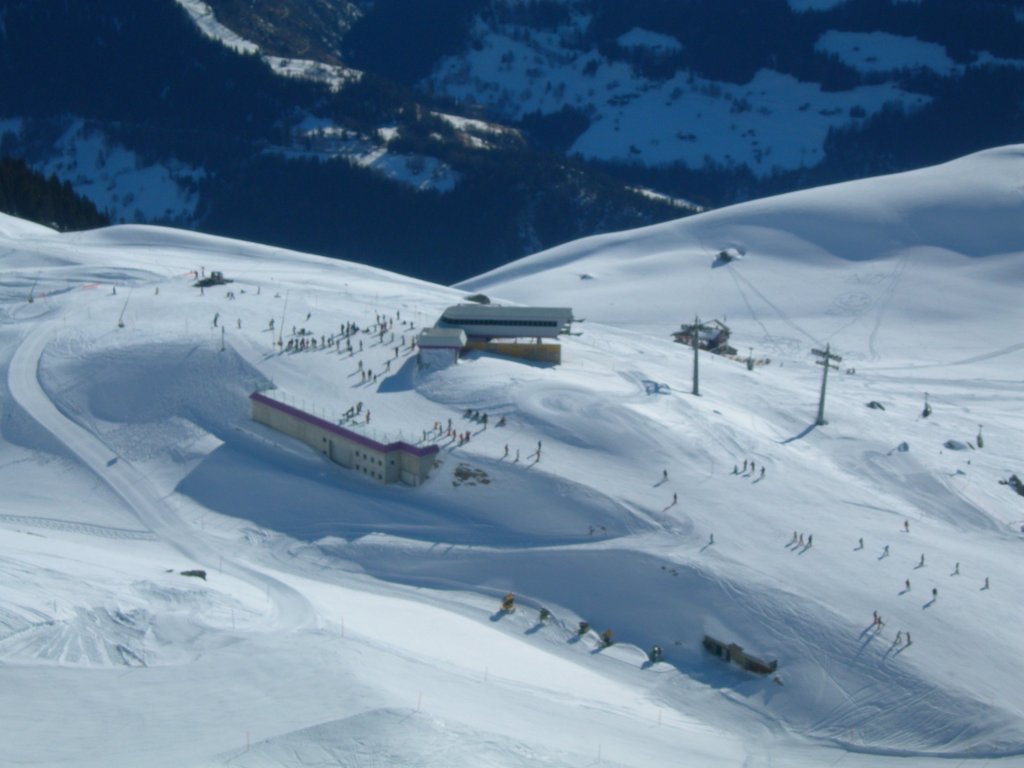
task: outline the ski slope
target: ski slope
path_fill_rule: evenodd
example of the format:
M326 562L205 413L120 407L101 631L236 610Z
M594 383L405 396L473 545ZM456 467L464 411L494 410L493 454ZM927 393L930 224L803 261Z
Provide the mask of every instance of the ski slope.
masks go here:
M1001 482L1024 469L1024 316L1018 296L1024 273L1024 147L1005 147L929 169L762 200L640 230L593 237L528 257L454 287L438 286L355 264L170 229L134 226L65 234L0 215L0 687L0 764L42 766L583 765L822 766L1024 765L1024 621L1021 611L1024 500ZM562 338L563 363L547 366L474 353L446 371L419 370L406 342L470 291L501 301L574 307L577 335ZM349 426L381 440L440 443L439 465L421 488L377 485L249 418L248 393L264 389L333 421L359 402L373 417ZM670 334L695 317L726 321L735 347L759 365L700 353L700 397L691 396L693 357ZM705 633L780 665L774 681L725 663L700 647ZM356 349L282 350L276 341L327 337L357 322ZM827 346L843 359L829 377L824 426L815 426L822 371L810 350ZM235 282L199 291L193 274L217 269ZM462 445L433 429L449 421L472 438ZM514 614L497 611L509 590L519 599ZM646 659L654 643L665 649L663 663ZM382 317L391 323L383 344L374 327ZM603 648L597 635L607 628L617 642ZM488 413L487 429L466 410Z

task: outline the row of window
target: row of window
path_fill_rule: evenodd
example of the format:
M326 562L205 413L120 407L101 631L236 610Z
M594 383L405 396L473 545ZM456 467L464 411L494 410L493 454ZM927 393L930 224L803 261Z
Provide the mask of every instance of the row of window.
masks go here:
M375 457L360 451L356 450L354 454L357 458L361 458L372 463L375 463L383 467L383 461Z
M361 471L365 474L376 479L383 481L384 479L383 474L379 473L369 470L365 467L361 467Z
M529 327L558 327L558 322L553 320L532 320L510 319L497 319L483 318L468 320L456 319L446 316L442 316L442 321L449 324L464 326L506 326Z

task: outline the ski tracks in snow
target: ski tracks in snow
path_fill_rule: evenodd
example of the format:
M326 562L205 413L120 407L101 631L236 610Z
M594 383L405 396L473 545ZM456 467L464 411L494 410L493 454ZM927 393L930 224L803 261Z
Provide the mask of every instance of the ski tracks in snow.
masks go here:
M155 540L155 536L151 531L147 530L128 529L46 517L0 514L0 522L3 522L83 534L114 539L131 540Z
M209 568L220 562L223 554L190 530L138 469L115 453L96 436L59 410L40 385L38 371L41 356L54 331L53 323L41 322L24 338L12 357L8 373L8 385L13 399L34 419L64 445L123 501L149 531L176 548L186 557ZM224 560L223 572L265 589L276 610L271 622L274 629L298 629L315 624L315 613L309 601L296 590L275 578L244 564Z
M873 361L878 360L880 356L876 347L876 339L881 329L883 317L896 291L907 268L909 257L903 254L898 260L893 270L878 307L873 326L868 339L869 359Z
M821 344L818 340L788 316L783 310L770 300L751 282L730 264L726 268L732 278L741 297L750 312L752 319L760 325L765 334L765 338L774 346L778 343L756 312L748 297L744 286L768 306L785 323L802 336L806 338L813 344Z

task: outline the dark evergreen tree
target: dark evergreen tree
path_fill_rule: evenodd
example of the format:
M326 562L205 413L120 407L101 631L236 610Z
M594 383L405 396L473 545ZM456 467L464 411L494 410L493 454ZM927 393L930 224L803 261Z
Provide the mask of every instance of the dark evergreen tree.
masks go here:
M30 169L23 160L3 156L0 160L0 211L21 218L55 228L62 231L89 229L109 224L108 218L99 212L91 201L76 195L68 181L62 183L54 176L46 177Z

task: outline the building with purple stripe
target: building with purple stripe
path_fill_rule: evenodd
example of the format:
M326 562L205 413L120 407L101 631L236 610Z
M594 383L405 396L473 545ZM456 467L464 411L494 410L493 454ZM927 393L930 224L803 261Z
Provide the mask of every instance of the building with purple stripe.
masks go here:
M250 394L253 420L303 442L325 455L333 462L356 471L378 482L386 484L400 482L413 486L421 484L434 466L439 449L437 445L415 446L403 441L382 443L259 393Z

